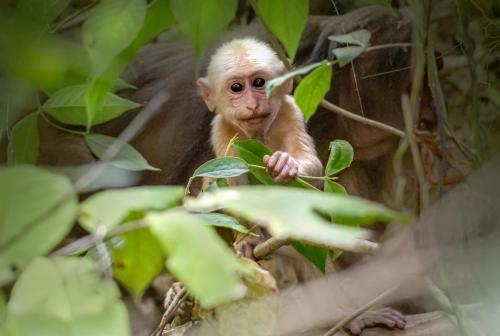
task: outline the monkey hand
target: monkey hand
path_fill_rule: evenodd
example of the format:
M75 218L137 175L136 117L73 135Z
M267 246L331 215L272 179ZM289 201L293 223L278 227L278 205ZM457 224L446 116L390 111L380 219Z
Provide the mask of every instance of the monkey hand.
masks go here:
M266 171L271 175L276 182L281 183L287 183L291 181L297 174L299 169L299 163L291 155L286 152L276 151L271 156L267 155L263 156L263 160L266 167Z
M406 324L406 319L404 315L397 311L390 308L386 308L378 311L370 311L363 314L352 321L349 325L349 329L353 334L357 335L361 334L362 330L365 328L380 325L393 329L395 328L404 329Z

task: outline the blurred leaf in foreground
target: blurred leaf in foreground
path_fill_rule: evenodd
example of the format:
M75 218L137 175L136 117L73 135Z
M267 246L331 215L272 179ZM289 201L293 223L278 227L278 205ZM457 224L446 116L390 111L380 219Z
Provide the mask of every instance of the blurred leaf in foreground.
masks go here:
M110 230L124 221L129 213L133 211L162 210L178 205L184 194L182 187L162 186L144 186L124 189L106 190L95 194L83 201L80 206L80 210L79 223L87 230L92 232L96 229L96 225L103 225Z
M129 336L128 316L125 306L120 300L120 293L113 281L103 280L95 264L86 258L64 257L56 258L38 258L31 262L14 285L10 299L8 303L7 330L16 335L62 335L85 336L91 335L108 336Z
M35 257L46 253L56 246L64 238L71 228L75 219L77 206L77 197L72 185L66 177L54 174L41 169L30 166L18 166L0 169L0 264L0 269L16 266L22 267Z
M361 229L339 224L331 224L326 220L332 213L336 223L356 223L360 225L372 223L378 221L387 221L398 218L398 214L380 205L358 198L303 189L295 189L282 187L247 186L243 187L225 188L209 195L203 195L197 199L189 199L185 205L189 210L205 210L213 208L222 208L255 223L262 223L274 237L285 239L292 239L323 246L333 246L344 250L356 252L369 250L374 244L364 240L366 233Z
M168 211L160 214L150 214L146 219L150 226L153 234L159 241L167 256L167 267L184 285L189 292L198 300L202 306L207 308L241 298L246 294L246 288L238 277L251 271L239 260L214 230L197 217L181 211Z

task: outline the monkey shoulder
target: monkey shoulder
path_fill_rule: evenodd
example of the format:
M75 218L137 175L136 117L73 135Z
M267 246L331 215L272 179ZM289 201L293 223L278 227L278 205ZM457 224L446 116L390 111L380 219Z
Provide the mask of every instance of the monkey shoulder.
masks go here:
M284 95L282 108L281 115L283 119L286 119L286 121L292 121L297 123L304 124L304 117L302 112L296 103L293 96L289 95Z

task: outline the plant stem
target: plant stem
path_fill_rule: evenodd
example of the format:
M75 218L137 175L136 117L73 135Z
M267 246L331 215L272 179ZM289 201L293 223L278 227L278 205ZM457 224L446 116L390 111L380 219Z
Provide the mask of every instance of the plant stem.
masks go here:
M323 180L327 179L332 180L336 180L337 178L338 177L319 176L298 175L297 175L297 177L304 179L319 180L323 181ZM266 170L266 168L262 166L258 165L250 164L246 164L250 167L262 170Z
M84 135L89 134L86 132L78 131L65 128L65 127L57 125L48 118L43 111L40 111L39 113L46 122L51 126L62 131L74 134L80 135Z

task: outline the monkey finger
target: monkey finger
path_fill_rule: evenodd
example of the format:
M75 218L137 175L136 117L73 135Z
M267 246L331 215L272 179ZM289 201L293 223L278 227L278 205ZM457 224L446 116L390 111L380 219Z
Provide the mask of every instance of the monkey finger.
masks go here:
M285 152L283 152L280 157L280 158L274 167L274 170L275 176L280 175L283 170L289 165L289 162L291 158L289 154Z
M290 181L291 179L291 178L289 174L290 171L293 167L290 165L286 165L281 171L277 177L275 177L275 181L281 183L285 183Z
M274 167L280 158L282 153L281 151L277 151L273 153L269 159L266 165L267 165L267 167L271 169L274 168Z
M263 157L263 161L265 165L267 165L270 158L270 156L268 155L264 155Z

